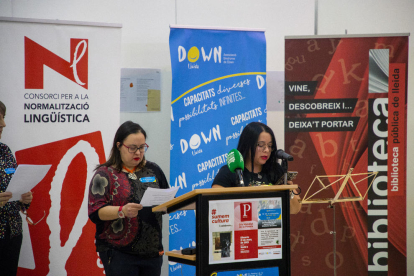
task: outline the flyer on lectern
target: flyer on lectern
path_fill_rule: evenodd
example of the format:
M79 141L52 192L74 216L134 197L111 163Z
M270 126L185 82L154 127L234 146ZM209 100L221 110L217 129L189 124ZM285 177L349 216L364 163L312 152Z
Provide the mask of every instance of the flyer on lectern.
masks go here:
M282 259L282 201L281 197L275 197L271 198L267 198L209 201L209 264L230 263L234 262L271 260L272 259Z

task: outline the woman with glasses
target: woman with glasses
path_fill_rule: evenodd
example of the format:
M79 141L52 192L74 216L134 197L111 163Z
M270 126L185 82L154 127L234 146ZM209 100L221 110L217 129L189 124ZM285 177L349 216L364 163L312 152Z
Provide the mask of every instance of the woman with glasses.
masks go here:
M115 135L111 152L108 161L98 166L90 184L88 212L90 220L96 224L96 249L104 266L105 274L109 276L114 275L160 275L161 271L163 251L162 238L162 213L152 213L151 207L143 207L140 202L147 188L169 188L165 175L158 165L145 159L145 153L148 148L146 141L146 133L139 124L128 121L120 126Z
M237 150L240 152L244 160L244 164L243 179L246 186L253 186L266 185L271 183L275 184L284 173L282 168L277 161L276 154L277 145L273 131L265 124L258 122L250 122L243 130L239 139ZM231 172L227 165L224 165L218 172L213 182L212 188L232 187L236 187L238 182L236 174ZM294 195L290 202L290 213L295 214L299 212L301 207L300 198L298 195ZM292 184L292 182L288 180L288 184Z
M20 252L22 241L22 221L19 212L21 209L24 213L29 207L33 197L31 192L28 192L22 195L20 201L13 201L9 202L12 196L11 192L6 192L10 181L17 167L16 161L11 151L8 146L0 142L0 272L1 275L16 275L17 271ZM0 140L3 131L6 126L4 119L6 114L6 107L3 102L0 101Z

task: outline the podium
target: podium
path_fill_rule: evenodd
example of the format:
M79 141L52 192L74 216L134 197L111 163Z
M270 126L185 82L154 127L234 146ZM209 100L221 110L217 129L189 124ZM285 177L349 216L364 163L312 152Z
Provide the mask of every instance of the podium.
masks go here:
M229 275L230 271L238 272L237 275L250 272L259 275L291 275L290 259L290 190L296 189L298 185L277 185L275 186L265 186L222 188L200 189L194 190L153 208L153 212L160 212L169 213L181 210L195 210L196 221L194 226L196 230L196 255L185 255L178 251L169 251L165 253L170 261L196 266L196 276Z

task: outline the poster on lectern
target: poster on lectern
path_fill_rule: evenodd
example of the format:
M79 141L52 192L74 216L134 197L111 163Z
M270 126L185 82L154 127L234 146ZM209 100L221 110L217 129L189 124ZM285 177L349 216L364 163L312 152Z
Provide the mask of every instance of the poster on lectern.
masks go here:
M340 275L407 275L406 189L407 117L408 35L404 34L291 37L285 39L285 150L294 157L295 162L290 162L289 169L299 171L296 181L302 189L301 199L306 199L299 214L291 217L291 240L292 262L292 275L308 274L329 275L334 272ZM360 177L364 175L370 176L366 179Z
M45 177L32 189L33 199L30 208L26 211L35 225L28 224L22 214L23 241L20 254L18 275L102 275L104 271L95 246L95 225L88 219L88 187L96 166L104 162L110 151L113 137L119 125L119 94L120 78L121 26L116 24L75 22L70 21L9 18L0 17L0 100L6 105L7 111L5 118L7 126L2 132L1 142L7 145L14 154L19 165L51 165Z
M211 188L213 180L220 168L226 164L227 153L232 149L237 148L238 139L246 124L255 121L266 123L266 44L263 30L214 29L183 27L171 27L170 36L170 50L172 69L171 126L170 186L179 187L178 196L196 189L205 188ZM170 215L169 250L177 250L195 245L195 226L194 211L188 211L184 210ZM182 265L170 262L170 275L180 275ZM190 275L193 268L185 267L184 274Z
M282 245L283 241L282 236L282 215L281 198L264 198L256 199L255 198L243 200L209 200L209 264L233 263L238 262L282 259Z

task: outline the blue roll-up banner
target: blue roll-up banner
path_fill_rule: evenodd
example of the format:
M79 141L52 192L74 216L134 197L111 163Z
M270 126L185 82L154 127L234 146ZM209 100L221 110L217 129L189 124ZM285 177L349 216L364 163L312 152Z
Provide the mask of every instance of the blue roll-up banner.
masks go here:
M172 67L171 137L170 174L170 186L179 187L178 196L199 188L210 188L214 178L220 168L226 164L227 153L232 149L237 147L238 139L245 125L253 121L266 122L266 44L264 31L224 30L198 29L172 27L170 33L170 51ZM170 214L169 237L169 250L177 250L195 245L195 211L181 211ZM170 275L194 275L194 267L170 262Z

